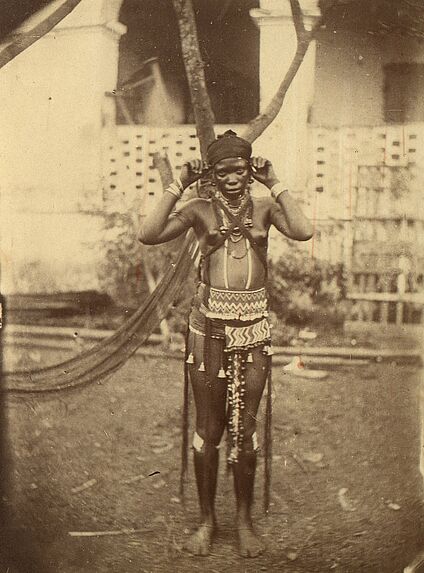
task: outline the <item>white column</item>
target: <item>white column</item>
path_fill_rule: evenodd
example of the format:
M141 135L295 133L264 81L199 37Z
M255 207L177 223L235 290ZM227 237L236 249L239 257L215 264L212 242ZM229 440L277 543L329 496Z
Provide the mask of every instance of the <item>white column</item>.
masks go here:
M96 255L94 247L101 228L101 217L92 214L102 209L102 187L101 136L106 92L116 88L120 36L125 32L125 27L117 21L121 0L83 0L74 11L49 33L1 69L2 87L0 94L0 123L2 135L0 145L2 249L14 263L13 268L3 268L2 277L3 292L28 290L63 290L97 288L95 266ZM57 7L58 3L54 2L25 25L26 31ZM28 268L33 268L32 276L25 277Z
M307 126L309 110L313 100L315 65L315 42L312 42L301 66L286 95L282 109L272 124L255 143L255 152L267 156L274 164L278 172L293 192L304 191L307 183L309 147ZM259 9L252 9L251 14L260 29L260 105L262 112L271 100L289 68L296 50L297 41L290 8L289 0L261 0ZM309 28L319 15L316 0L305 0L301 2L306 24Z

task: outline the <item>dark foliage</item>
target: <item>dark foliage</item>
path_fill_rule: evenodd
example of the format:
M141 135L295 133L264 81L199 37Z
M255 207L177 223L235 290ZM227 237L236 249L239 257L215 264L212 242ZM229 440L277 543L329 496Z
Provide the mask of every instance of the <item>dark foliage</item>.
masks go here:
M287 324L302 326L309 324L319 324L323 322L338 324L343 321L344 315L345 278L342 264L333 265L327 262L314 258L299 249L292 247L285 256L274 262L270 262L268 287L270 299L270 306L277 319Z

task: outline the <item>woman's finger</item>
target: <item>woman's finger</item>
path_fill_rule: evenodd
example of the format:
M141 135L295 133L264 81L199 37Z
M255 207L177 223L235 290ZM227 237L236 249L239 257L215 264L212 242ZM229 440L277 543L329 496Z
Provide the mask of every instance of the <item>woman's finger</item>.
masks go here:
M257 169L258 165L258 157L252 157L250 162L252 167L256 169Z
M252 166L257 169L262 169L269 163L267 159L264 158L259 156L260 157L253 157L251 163Z
M201 172L201 163L199 159L192 159L194 160L190 160L188 164L191 171L196 174Z

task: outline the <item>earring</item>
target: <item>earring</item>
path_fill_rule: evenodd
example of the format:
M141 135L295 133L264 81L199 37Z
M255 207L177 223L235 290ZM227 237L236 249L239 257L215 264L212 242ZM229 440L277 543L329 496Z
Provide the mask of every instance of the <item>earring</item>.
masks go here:
M251 184L254 182L254 178L252 177L250 177L248 182Z

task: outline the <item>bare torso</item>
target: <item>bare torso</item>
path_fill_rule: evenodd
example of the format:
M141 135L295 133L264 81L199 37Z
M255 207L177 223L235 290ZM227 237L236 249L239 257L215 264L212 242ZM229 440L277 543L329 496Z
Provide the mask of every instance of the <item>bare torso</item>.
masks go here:
M208 270L208 276L203 276L204 281L216 288L238 290L255 290L264 286L266 274L266 270L263 263L250 244L247 238L242 235L237 240L231 235L226 242L210 255L207 266ZM200 245L201 251L204 255L222 239L220 231L211 200L203 199L195 199L189 202L179 211L190 221ZM265 259L267 249L268 235L271 222L271 209L275 202L268 198L253 198L252 226L249 230L256 244L263 253ZM203 272L207 273L204 267Z

